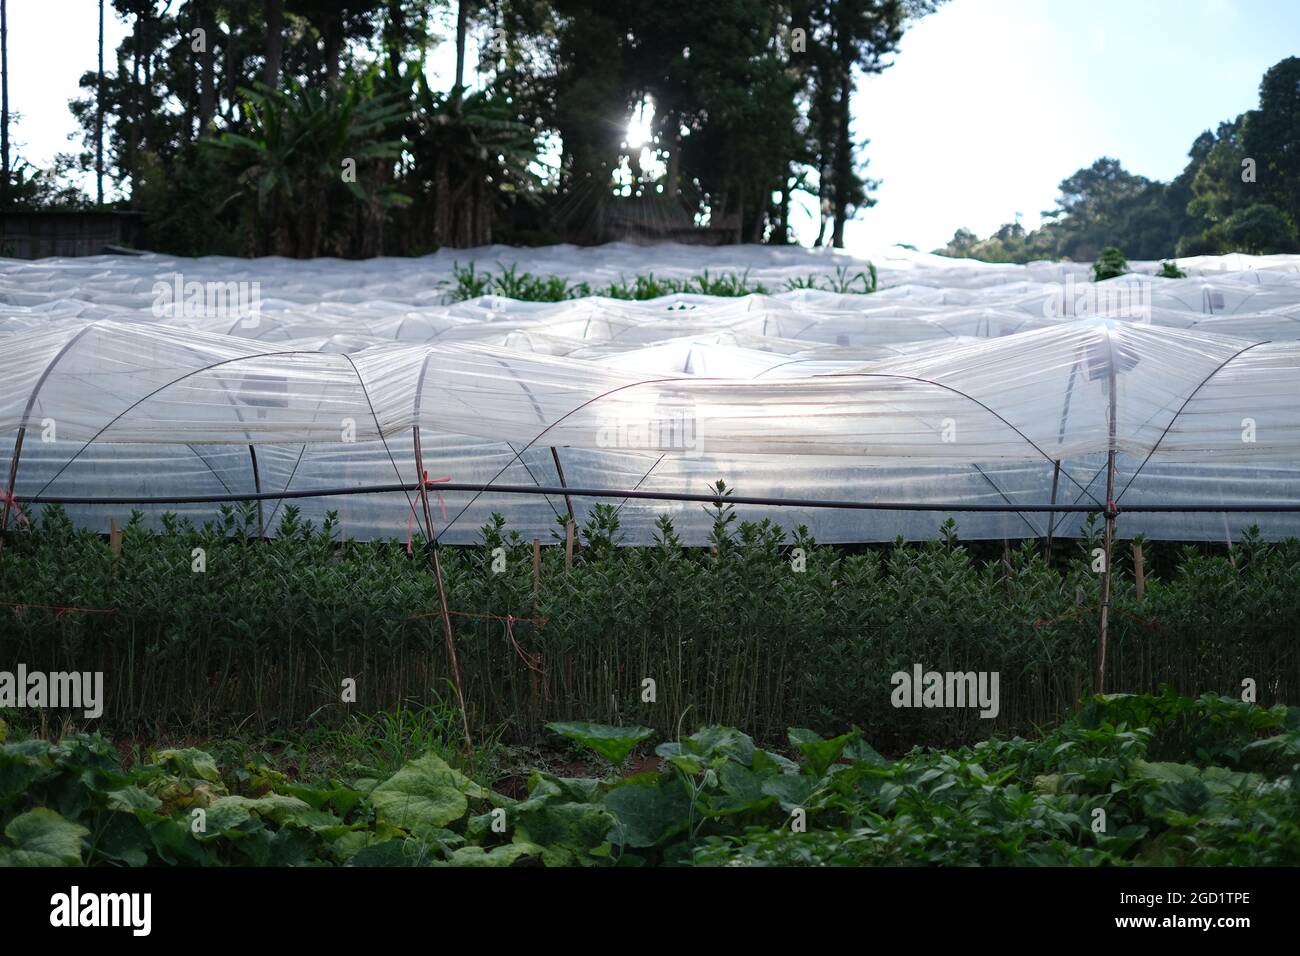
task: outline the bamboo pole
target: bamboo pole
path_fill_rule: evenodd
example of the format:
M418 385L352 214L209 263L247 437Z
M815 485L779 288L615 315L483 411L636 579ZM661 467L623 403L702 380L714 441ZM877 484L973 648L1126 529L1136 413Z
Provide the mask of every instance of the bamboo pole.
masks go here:
M535 537L532 541L532 592L535 605L540 589L541 553L541 544L540 539Z
M1136 599L1139 603L1144 599L1145 587L1145 574L1143 548L1142 543L1135 540L1132 545L1134 568Z
M3 507L0 511L0 556L3 556L4 536L8 528L11 505L16 505L15 491L17 470L26 432L25 426L20 426L17 432L14 449L9 469Z
M435 578L444 634L445 645L462 714L462 721L468 755L473 756L473 746L463 682L438 554L437 540L433 533L431 512L428 497L428 489L423 466L419 429L417 424L413 429L413 444L417 471L420 477L420 495L426 530L426 549Z
M567 482L563 470L559 455L558 450L554 445L550 449L556 470L558 479L561 487L567 489ZM566 506L568 521L572 523L576 521L571 496L566 492L564 495Z
M250 456L252 476L256 493L260 496L262 491L259 467L254 445L248 445ZM265 539L266 535L263 500L259 497L256 502L257 506L259 538Z
M1055 519L1055 510L1048 513L1045 549L1045 563L1050 566L1054 533ZM1061 463L1059 459L1054 461L1051 495L1051 505L1056 506Z
M1113 467L1108 469L1108 488L1107 499L1108 503L1105 522L1103 564L1101 585L1099 634L1097 652L1097 663L1095 693L1104 693L1105 666L1108 641L1109 617L1111 594L1111 556L1115 514L1111 500ZM1113 461L1113 451L1110 455Z
M1095 693L1104 693L1106 656L1108 639L1112 565L1111 557L1117 508L1114 498L1117 420L1117 387L1114 350L1111 330L1108 326L1105 333L1108 350L1107 370L1108 374L1108 448L1106 472L1106 501L1104 543L1104 562L1102 572L1099 628Z

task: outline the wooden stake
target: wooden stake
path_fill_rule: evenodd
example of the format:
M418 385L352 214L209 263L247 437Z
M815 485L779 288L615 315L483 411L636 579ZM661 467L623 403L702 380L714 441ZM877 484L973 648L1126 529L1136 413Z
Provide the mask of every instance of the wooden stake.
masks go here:
M575 532L574 521L568 521L566 525L565 562L566 569L572 568L573 559Z
M420 497L424 519L425 543L426 553L435 578L444 634L445 645L461 712L467 755L473 757L473 746L464 687L438 553L438 542L433 530L431 513L428 497L428 484L425 480L419 426L413 427L413 448L418 472L420 476Z
M535 601L540 591L541 547L540 539L535 537L532 541L532 590Z
M1145 575L1143 549L1141 543L1135 541L1132 545L1135 581L1136 599L1140 602L1144 599L1145 585Z
M115 519L110 519L110 533L109 537L110 549L114 561L120 558L122 549L122 535L121 530Z

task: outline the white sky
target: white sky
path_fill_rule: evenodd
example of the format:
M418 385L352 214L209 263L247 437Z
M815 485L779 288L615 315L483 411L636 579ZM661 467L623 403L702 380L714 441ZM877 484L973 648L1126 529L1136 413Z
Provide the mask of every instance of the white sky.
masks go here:
M876 207L861 212L845 233L851 249L868 250L903 241L927 250L942 245L962 225L984 236L1020 212L1027 228L1037 224L1040 211L1053 207L1059 181L1103 155L1117 156L1129 171L1166 181L1183 169L1191 142L1202 131L1257 105L1258 81L1269 65L1300 52L1300 2L1293 0L952 0L934 14L911 27L890 70L860 82L855 95L855 136L869 138L867 173L882 180ZM78 94L77 79L96 64L97 0L9 0L10 108L22 115L11 135L24 159L47 166L56 152L81 149L67 138L77 130L66 103ZM449 85L451 46L445 42L432 54L433 71ZM112 52L128 30L108 9L105 49ZM797 226L806 241L816 230L811 215Z

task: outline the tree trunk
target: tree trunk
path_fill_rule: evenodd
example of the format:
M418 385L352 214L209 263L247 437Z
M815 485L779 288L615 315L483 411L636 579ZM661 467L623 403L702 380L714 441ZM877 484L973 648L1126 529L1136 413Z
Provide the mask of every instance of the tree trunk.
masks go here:
M96 204L102 206L104 202L103 182L104 176L103 154L104 116L104 0L99 0L98 45L98 64L96 106L96 157L95 161L96 177Z
M777 237L777 242L784 246L790 242L790 177L790 171L788 163L784 175L781 179L780 233Z
M670 140L669 154L667 168L667 181L666 194L669 199L675 199L679 194L681 141L680 132L680 124L674 116L670 121L673 125Z
M835 217L832 244L835 248L844 248L844 229L848 212L848 185L853 176L853 146L850 126L851 116L852 63L843 63L840 79L839 116L838 133L836 145L834 213Z
M199 23L205 43L205 49L200 55L200 88L198 118L200 137L208 130L213 119L216 105L215 52L215 40L217 33L216 23L209 3L203 3L199 13Z
M267 30L264 54L264 62L262 82L274 90L278 85L283 45L282 0L263 0L263 7Z
M742 180L738 190L738 205L736 215L736 222L734 234L731 241L735 244L740 244L743 242L744 230L743 232L746 200L746 185Z
M389 69L390 73L396 78L399 74L405 44L405 26L401 0L388 0L387 15L386 43Z
M462 98L468 22L468 0L459 0L457 17L455 82L452 93L452 102L453 108L458 114Z
M237 121L239 117L237 94L240 79L240 59L235 28L232 23L226 39L225 54L225 94L227 101L231 106L232 118Z
M138 211L140 202L139 189L139 152L142 104L140 75L141 39L141 17L137 13L134 26L134 33L132 79L132 121L129 125L128 145L129 175L131 185L130 208Z
M447 159L443 151L439 151L435 159L435 168L434 181L435 185L434 202L433 240L436 246L440 248L451 243L451 213L450 182L447 165Z
M485 178L481 178L478 185L477 226L475 240L475 246L485 246L490 244L492 240L492 226L493 214L492 191L490 185Z
M7 29L7 6L4 0L0 0L0 174L3 178L0 182L0 206L7 201L10 184L9 113L8 84Z
M324 57L324 77L326 84L331 83L337 78L341 51L342 30L339 16L331 13L326 20L323 33Z
M763 227L772 205L771 200L771 189L764 187L759 194L760 200L755 207L755 212L751 224L748 241L753 244L761 243L763 239Z

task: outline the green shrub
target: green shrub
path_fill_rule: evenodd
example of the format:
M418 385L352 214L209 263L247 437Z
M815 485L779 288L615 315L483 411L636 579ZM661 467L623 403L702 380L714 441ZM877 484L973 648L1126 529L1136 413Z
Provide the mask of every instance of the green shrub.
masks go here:
M666 734L689 707L693 720L734 725L765 741L795 724L833 735L856 723L885 748L978 739L992 731L1020 733L1058 721L1092 689L1100 587L1086 538L1045 563L1039 541L1010 547L962 544L949 524L938 541L869 548L828 548L800 529L792 538L770 522L740 522L726 505L715 510L712 551L682 547L667 516L660 518L654 547L620 547L616 510L597 508L578 534L581 546L567 569L562 545L543 547L539 590L533 591L531 547L498 518L483 528L483 546L441 548L441 562L473 727L507 726L509 739L534 739L548 722L580 719L641 724ZM0 669L103 670L108 691L101 726L126 730L166 728L210 734L238 724L262 732L312 719L335 726L446 690L449 678L436 583L422 555L393 541L338 541L333 519L315 529L288 506L270 540L258 541L256 508L224 508L221 519L198 527L168 516L159 534L132 519L116 560L102 536L74 529L61 509L47 506L34 528L9 533L0 563L0 603L28 608L0 607ZM1138 601L1126 554L1115 555L1107 686L1111 690L1240 693L1242 678L1253 677L1262 703L1290 702L1300 695L1300 544L1247 537L1229 554L1148 544L1146 594ZM1002 708L995 720L952 709L898 710L890 704L890 675L918 664L939 671L1000 671ZM358 677L356 704L341 704L339 689L345 677ZM206 548L206 573L190 572L194 547ZM492 573L494 547L505 548L505 571ZM804 571L794 571L790 547L804 549ZM642 701L645 679L655 680L657 701ZM112 613L60 612L58 607L102 609Z
M1099 257L1093 266L1094 281L1100 281L1125 275L1129 270L1128 263L1122 251L1115 247L1107 247L1101 250Z
M522 800L497 791L431 751L380 774L296 780L262 759L232 765L199 748L157 750L128 767L101 735L0 742L0 866L103 865L585 866L722 865L1123 865L1292 866L1300 864L1300 739L1294 709L1264 710L1207 694L1196 701L1165 694L1158 698L1105 698L1046 737L993 739L951 751L915 749L895 761L881 756L858 729L830 738L795 727L778 747L765 748L734 728L706 725L690 736L668 735L654 748L655 768L630 776L564 777L542 770L532 771ZM1164 729L1217 723L1227 713L1232 727L1255 728L1246 749L1259 755L1250 771L1238 771L1185 752L1154 753ZM570 723L560 729L601 756L622 758L650 734L646 728Z

